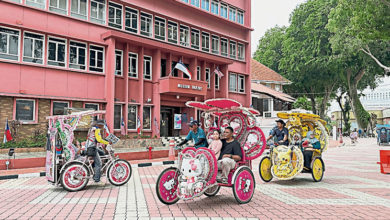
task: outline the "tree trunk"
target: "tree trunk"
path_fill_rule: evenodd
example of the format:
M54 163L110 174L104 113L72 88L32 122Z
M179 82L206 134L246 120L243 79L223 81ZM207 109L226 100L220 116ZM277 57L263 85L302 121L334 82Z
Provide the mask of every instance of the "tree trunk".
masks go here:
M337 96L337 101L341 110L342 114L342 121L343 119L342 123L344 123L343 129L344 128L345 130L349 130L350 128L349 122L350 118L349 111L351 110L346 107L347 108L344 108L341 100L344 94L343 92L340 96ZM346 100L345 104L346 106L346 102L349 100Z
M309 99L310 97L312 109L313 114L317 114L316 102L315 97L313 94L310 94Z
M320 118L325 119L325 114L327 109L327 105L330 98L330 96L333 90L335 83L331 84L326 87L325 88L325 94L321 102L320 108L318 113L319 113Z

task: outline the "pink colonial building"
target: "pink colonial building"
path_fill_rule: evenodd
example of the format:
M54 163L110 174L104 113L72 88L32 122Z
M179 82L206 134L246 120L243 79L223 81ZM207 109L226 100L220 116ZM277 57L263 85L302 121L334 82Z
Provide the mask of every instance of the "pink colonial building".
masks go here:
M200 113L185 106L185 101L196 100L201 101L212 98L229 98L237 100L247 107L251 104L251 82L250 78L251 4L251 0L62 0L2 0L0 6L0 131L3 133L5 119L20 121L19 133L21 137L32 135L36 129L45 130L46 122L45 117L49 115L63 114L65 107L105 109L107 113L105 118L110 129L120 133L122 120L128 135L136 134L137 118L139 117L144 135L157 136L174 136L186 134L189 130L185 122L198 118ZM186 65L192 74L191 80L183 73L172 68L180 61ZM181 129L174 129L174 114L179 114L182 124ZM224 75L221 79L213 72L217 67Z

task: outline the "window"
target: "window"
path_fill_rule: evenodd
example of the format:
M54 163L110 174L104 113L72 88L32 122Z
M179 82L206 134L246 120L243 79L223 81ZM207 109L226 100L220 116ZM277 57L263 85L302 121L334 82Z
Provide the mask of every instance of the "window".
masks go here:
M215 89L218 90L219 90L219 86L220 82L218 74L214 74L215 78Z
M0 27L0 58L14 60L19 60L19 31Z
M208 33L202 32L202 50L206 52L209 52L210 50L210 35Z
M230 53L230 57L235 59L236 57L236 42L234 41L230 41L230 49L229 47L230 51L229 49Z
M133 33L137 33L138 31L138 11L134 9L126 7L125 12L125 30Z
M168 41L172 43L177 43L177 39L178 33L177 35L178 29L178 27L176 23L169 21L168 24Z
M129 59L128 74L128 76L134 78L138 78L138 54L134 53L129 53L128 55Z
M43 9L47 8L46 7L46 1L44 0L26 0L26 5L35 7Z
M214 0L211 2L211 12L214 14L218 15L219 13L219 5L218 1L214 1Z
M47 64L50 65L56 66L65 67L66 47L66 41L65 39L61 39L50 37L49 36L48 43L48 59Z
M66 114L65 109L69 107L69 102L63 102L53 101L52 115L64 115Z
M99 72L103 72L104 54L104 49L105 48L101 47L90 45L90 59L89 70L92 71Z
M161 67L161 72L160 76L163 77L164 77L168 74L166 72L167 64L167 60L165 59L161 59L160 65Z
M223 38L221 38L221 55L223 56L227 56L228 54L228 47L227 49L228 40Z
M178 77L178 69L174 68L176 66L177 62L173 61L172 62L171 68L172 70L172 76L177 77Z
M71 16L82 19L86 20L87 18L87 0L71 0Z
M99 110L99 104L87 103L86 103L84 107L84 108L88 109L92 109L96 111Z
M197 7L201 6L199 4L199 0L191 0L191 5L193 5Z
M197 80L201 81L201 70L200 66L197 66Z
M195 49L199 49L199 31L194 29L191 29L191 47Z
M71 41L70 44L70 49L69 54L70 52L69 59L69 68L75 69L86 70L86 57L87 45L84 43L75 42Z
M225 18L229 18L227 16L227 5L223 4L221 4L220 7L220 16Z
M91 0L90 15L91 22L92 21L98 23L105 24L105 15L106 11L105 6L105 0Z
M237 90L237 74L231 73L230 72L229 79L229 91L236 92Z
M188 47L189 45L189 28L185 26L181 25L180 26L180 43L183 47L184 46Z
M144 56L144 66L143 71L144 79L151 80L152 78L152 57L148 56Z
M210 4L209 0L202 0L202 9L203 9L207 11L209 11Z
M15 119L20 121L29 122L35 121L35 100L17 99L16 100L16 107L15 105L16 110L15 115Z
M116 28L122 29L122 5L114 4L116 3L109 2L109 7L108 11L109 15L108 18L108 22L109 26Z
M205 69L206 75L206 82L208 83L207 88L210 88L210 69L208 68Z
M229 20L234 21L235 23L236 19L236 9L234 8L229 7Z
M131 130L136 130L137 126L137 116L138 114L137 110L137 106L135 105L128 105L128 119L127 128Z
M120 50L115 50L116 59L115 74L116 75L122 76L123 64L123 52Z
M277 91L281 91L281 85L279 84L275 84L275 90Z
M151 107L149 106L144 106L143 109L143 121L142 125L144 130L150 130L151 128Z
M212 53L217 54L219 54L219 38L218 36L214 36L213 34L212 39Z
M183 73L183 78L189 79L189 76L188 75ZM185 64L184 62L184 66L188 69L189 69L189 64Z
M141 15L141 34L145 36L152 37L152 30L153 32L152 25L152 15L147 14L142 12Z
M244 12L237 10L237 21L238 23L243 25L244 23Z
M165 40L165 27L166 23L165 19L160 18L156 17L155 18L155 38L162 40Z
M238 75L238 92L243 93L245 92L245 76L241 75Z
M23 49L23 61L28 62L43 64L43 60L44 42L44 35L40 35L32 33L24 32Z
M237 50L238 55L238 59L240 60L244 60L245 58L245 48L243 44L238 43L238 52Z
M189 0L182 0L183 2L188 3L189 3Z
M121 128L122 114L122 105L120 104L115 104L114 107L114 129L119 129Z
M52 11L63 14L65 14L66 16L67 12L67 0L50 0L49 5L49 10Z

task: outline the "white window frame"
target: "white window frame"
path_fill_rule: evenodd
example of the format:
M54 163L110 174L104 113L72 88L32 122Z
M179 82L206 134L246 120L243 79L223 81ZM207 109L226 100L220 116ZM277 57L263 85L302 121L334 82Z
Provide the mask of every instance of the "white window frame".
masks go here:
M220 89L220 79L218 75L219 74L214 74L215 78L215 89L218 90Z
M201 81L201 67L199 66L197 66L197 80Z
M149 37L152 37L153 35L154 24L153 21L153 15L148 13L142 12L140 14L140 31L141 35ZM142 27L142 23L145 22L146 22L145 25L146 28L149 27L149 30L143 30ZM147 25L148 24L150 25Z
M44 61L45 49L45 35L43 34L39 34L37 33L24 31L23 34L23 59L22 57L23 62L33 63L35 64L44 65ZM27 38L32 39L33 43L32 44L33 48L32 49L32 57L29 57L25 55L25 51L24 46L25 42L25 38ZM40 58L36 58L35 55L34 50L35 52L35 41L38 40L42 41L42 57ZM43 37L43 39L33 38L35 37L26 36L26 34L32 34L37 35ZM25 60L25 58L30 59L37 59L42 61L41 63L33 62Z
M233 73L229 73L229 92L237 92L237 77L238 79L237 75L239 74ZM232 88L232 86L231 82L232 84L234 81L234 85ZM234 75L234 80L232 80L232 78Z
M23 122L36 122L36 100L34 99L24 99L20 98L22 99L16 98L18 99L15 99L15 120L17 120ZM16 118L17 117L16 112L17 114L17 102L18 100L25 101L32 101L33 103L33 112L32 110L33 116L33 120L20 120Z
M123 116L123 105L121 104L114 104L114 115L113 126L114 130L119 130L121 129L121 125ZM120 114L121 118L120 121L119 128L115 128L115 106L120 106L120 111L121 109Z
M26 0L25 3L26 5L39 8L44 9L46 9L46 0Z
M211 0L210 7L210 11L212 14L219 15L219 10L220 12L219 7L219 2L214 0ZM214 11L211 9L216 8L216 11ZM214 3L214 6L217 6L215 7L213 7L213 6Z
M165 41L166 37L166 19L159 17L155 16L154 23L154 29L155 27L154 34L156 39ZM157 25L158 27L158 34L156 31ZM163 28L163 31L161 31L161 28Z
M237 9L233 7L229 6L228 12L229 10L229 16L228 16L230 21L236 22Z
M129 78L138 78L138 54L136 53L129 52L128 55L129 55L128 58L128 72L127 70ZM131 72L130 73L131 65L131 60L132 58L133 60L135 55L136 62L135 62L136 64L135 69L135 73ZM135 74L133 75L130 74Z
M190 0L190 4L195 7L200 7L200 0Z
M129 108L132 106L136 107L135 108L135 116L136 114L135 123L135 128L133 129L134 128L129 128L128 125L129 127L129 123L127 123L127 129L127 130L131 131L135 131L137 130L138 110L138 105L128 104L127 106L128 110L128 114L130 113Z
M7 34L7 53L0 53L1 56L1 54L9 56L16 56L17 59L1 58L0 59L8 60L19 61L20 59L20 53L21 35L21 31L17 29L9 28L4 26L0 26L0 28L9 29L9 30L18 32L17 36L16 34L5 33ZM15 55L10 55L9 52L10 39L10 35L15 36L19 37L18 38L17 50L17 54Z
M224 38L221 38L220 40L221 44L220 42L221 47L220 45L221 49L220 49L221 51L221 55L227 57L228 55L228 39ZM223 51L223 46L226 45L226 52Z
M57 103L63 103L67 104L67 108L71 107L70 106L70 102L68 101L52 101L52 102L51 116L55 115L54 114L54 104Z
M49 11L52 11L58 13L67 15L68 13L68 0L53 0L49 0L49 5L48 3L49 9ZM60 1L65 1L65 9L59 7L60 3ZM56 3L56 6L51 6L51 3L54 2Z
M206 82L208 83L207 88L210 89L211 87L211 77L210 68L206 68L205 71Z
M230 40L229 45L229 50L230 58L236 59L237 57L237 43L234 41Z
M80 11L81 13L80 7L81 9L81 2L82 0L70 0L70 14L73 18L74 17L86 20L88 19L89 2L88 0L83 0L84 1L86 2L86 6L85 15L81 14ZM72 3L73 1L77 1L78 5L77 3L77 12L73 12L72 9Z
M237 81L237 92L241 93L245 93L245 76L243 75L238 74Z
M211 40L212 38L211 45L212 43L211 49L213 54L218 54L219 56L220 52L220 37L215 35L212 35L212 36ZM217 40L216 44L214 44L214 40L216 39ZM217 48L214 48L214 46L217 46Z
M89 47L89 61L88 59L89 63L89 71L94 72L100 73L104 73L105 71L105 48L101 46L92 44L90 44ZM98 50L92 49L91 48L91 46L98 47L102 48L104 50L102 51L98 51L102 52L103 56L101 57L103 57L102 64L103 64L101 68L103 70L100 72L101 71L91 70L91 64L90 65L91 57L91 50L93 51L95 51L96 55L95 57L96 61L95 66L92 66L94 68L98 68L97 65L97 52Z
M245 45L240 43L238 43L237 46L237 56L239 60L245 60ZM242 52L241 50L242 48Z
M107 6L106 8L107 2L106 0L103 0L103 3L96 0L90 0L90 21L97 23L105 24L106 22L106 14ZM100 8L99 6L103 5L103 11L102 18L99 17L99 13L97 11L97 16L95 17L92 16L92 3L98 4L97 5L98 7L96 8Z
M48 36L47 45L47 62L46 60L47 65L59 67L66 68L67 64L67 57L68 43L67 39L63 38L56 37L52 36ZM56 60L58 60L58 44L60 44L60 42L54 41L55 42L51 41L50 42L51 38L60 40L64 40L65 42L65 50L63 66L57 65L49 64L49 62L59 63L63 63ZM49 43L55 43L56 45L56 59L55 61L49 60Z
M116 49L115 52L115 75L118 76L123 76L123 51L118 49ZM116 68L116 59L119 54L120 58L120 63L121 61L120 69L119 71L121 72L119 74L118 71Z
M134 33L138 33L139 21L139 10L129 7L126 6L125 9L125 19L124 26L126 31ZM136 15L136 26L135 28L132 26L133 16L134 15ZM130 19L130 26L127 26L126 24L128 19L129 21ZM131 15L130 16L130 18L126 18L127 14Z
M201 7L203 10L210 11L210 0L201 0ZM203 4L207 1L208 2L207 7L206 9L204 6L206 4Z
M240 10L237 10L237 23L244 25L244 12ZM241 19L240 18L242 18L242 22Z
M198 50L199 50L200 46L200 31L197 29L191 28L191 48ZM197 36L197 42L196 39L194 43L193 41L194 36L195 37L196 38Z
M179 38L178 29L178 25L177 23L172 21L168 21L168 42L176 44L178 43L178 36ZM172 37L174 37L174 34L173 33L176 33L176 38L170 38L170 29L172 30Z
M153 71L152 68L153 67L152 62L152 56L144 55L143 64L144 62L143 69L143 74L144 80L152 80ZM146 65L148 60L144 58L150 58L150 73L147 75L146 72ZM149 75L150 77L150 79L145 77L148 76Z
M189 27L184 25L180 25L180 33L179 37L180 45L182 46L189 47L190 45L190 29ZM183 34L185 38L184 37L184 42L182 39L182 34Z
M68 65L70 69L74 69L86 71L87 69L87 63L88 51L88 47L87 43L83 42L80 42L71 40L69 43L69 63ZM74 43L84 44L85 45L84 50L85 48L85 53L84 64L85 68L84 69L80 68L71 67L71 65L81 66L81 64L79 64L80 59L79 58L79 48L83 48L84 47L73 45L71 45L72 41ZM71 52L70 47L76 47L77 49L77 63L71 63L71 59L70 58Z
M220 11L219 9L220 13L220 16L226 19L228 19L228 10L229 12L228 7L226 4L221 3L220 6ZM226 11L226 16L224 16L222 12L223 10L221 9L225 9Z
M144 121L145 119L143 116L142 123L142 130L145 131L151 131L152 127L153 120L152 119L152 106L145 106L144 104L143 108L148 108L150 109L149 113L150 112L149 116L150 120L150 128L144 128L144 123L145 125ZM142 114L144 111L144 109L142 109Z
M123 14L124 16L123 9L123 5L115 3L116 2L109 1L108 6L108 26L113 27L111 28L122 29L123 27ZM114 18L110 18L110 8L113 8L114 10ZM120 10L121 15L119 19L118 18L117 20L117 14ZM110 19L113 19L113 22L110 22ZM119 20L120 22L120 24L117 24L117 22Z
M202 32L202 51L206 52L210 52L210 34L207 32ZM208 44L206 43L207 41L208 39Z

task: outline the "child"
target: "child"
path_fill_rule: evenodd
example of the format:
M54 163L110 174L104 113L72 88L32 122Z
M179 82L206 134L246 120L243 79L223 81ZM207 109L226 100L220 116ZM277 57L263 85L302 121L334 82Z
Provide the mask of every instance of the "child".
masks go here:
M212 137L212 141L209 146L209 149L213 150L215 152L216 158L219 158L222 146L222 141L220 139L220 131L218 130L214 130L213 134L211 135Z

